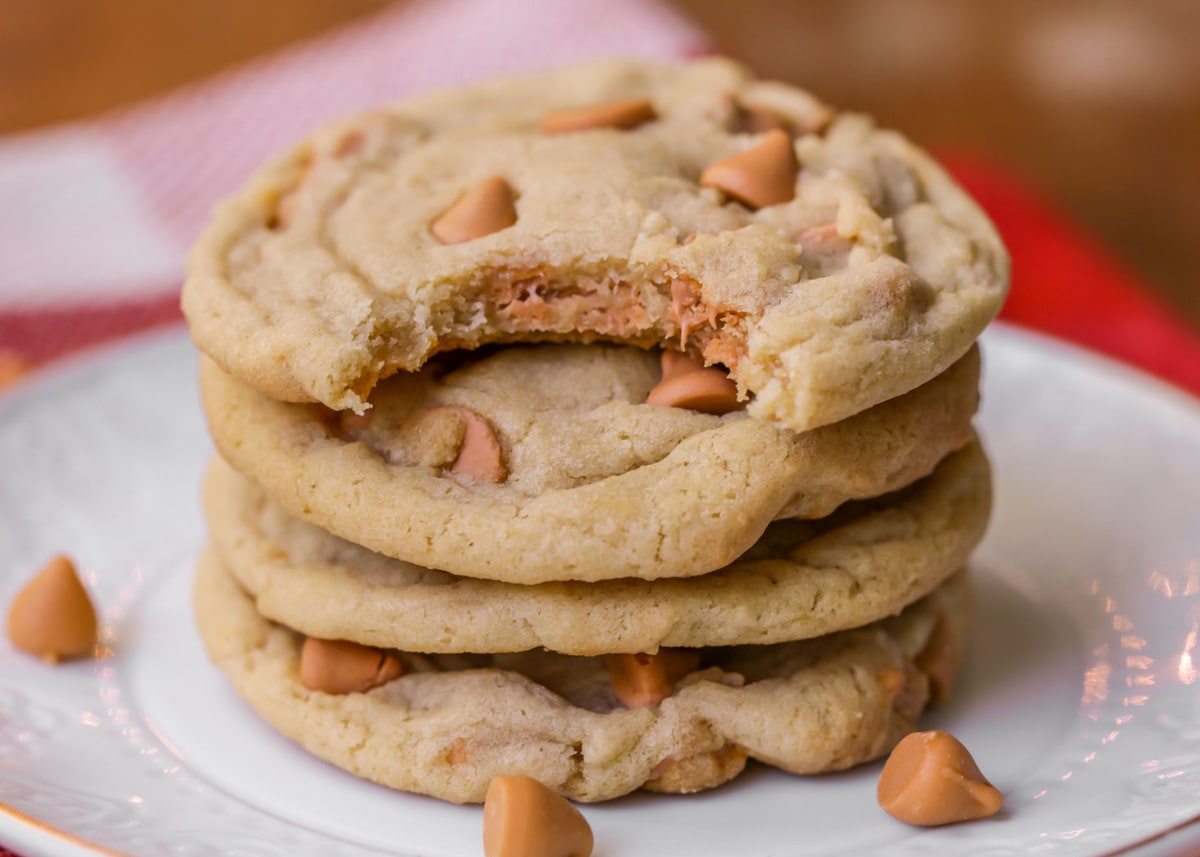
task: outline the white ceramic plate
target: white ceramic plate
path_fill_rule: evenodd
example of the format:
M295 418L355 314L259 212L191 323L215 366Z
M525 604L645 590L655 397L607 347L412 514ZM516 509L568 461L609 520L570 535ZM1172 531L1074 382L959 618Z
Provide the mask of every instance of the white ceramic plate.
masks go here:
M693 797L636 796L583 809L597 836L597 857L791 857L795 855L1015 854L1102 855L1137 847L1137 854L1196 854L1200 844L1200 766L1200 537L1200 404L1123 367L1054 342L1000 327L988 333L982 430L996 469L997 504L993 526L975 564L980 620L961 694L925 722L958 734L1006 798L1003 813L991 820L936 830L913 830L886 816L874 802L878 765L807 780L756 768L728 787ZM204 539L197 490L210 448L196 401L193 354L185 338L175 331L77 362L0 399L0 605L4 610L23 580L56 551L76 556L100 606L105 657L50 669L0 641L0 842L26 855L366 855L480 855L480 810L387 791L318 762L262 726L208 665L193 630L188 600L192 558Z

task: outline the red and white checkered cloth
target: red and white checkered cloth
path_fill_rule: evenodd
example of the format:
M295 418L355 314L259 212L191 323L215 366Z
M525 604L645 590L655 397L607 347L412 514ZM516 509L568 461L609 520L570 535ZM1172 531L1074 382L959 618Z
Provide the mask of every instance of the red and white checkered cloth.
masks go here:
M0 379L92 344L179 319L177 300L186 249L204 224L215 201L236 187L262 160L328 119L428 88L614 54L655 58L685 57L707 51L707 35L657 0L418 0L178 92L93 121L0 139ZM1036 196L984 163L952 157L951 168L995 218L1014 255L1014 287L1005 317L1110 353L1200 393L1200 338L1151 297L1140 283Z

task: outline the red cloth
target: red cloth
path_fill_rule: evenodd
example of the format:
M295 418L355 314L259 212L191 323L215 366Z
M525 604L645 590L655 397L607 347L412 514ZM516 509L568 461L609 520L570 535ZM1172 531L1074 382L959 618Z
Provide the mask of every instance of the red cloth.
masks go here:
M1183 322L1138 277L1093 239L1056 211L1054 207L1014 176L980 159L949 153L940 159L992 217L1013 257L1012 290L1000 316L1004 319L1091 348L1131 364L1200 395L1200 333Z

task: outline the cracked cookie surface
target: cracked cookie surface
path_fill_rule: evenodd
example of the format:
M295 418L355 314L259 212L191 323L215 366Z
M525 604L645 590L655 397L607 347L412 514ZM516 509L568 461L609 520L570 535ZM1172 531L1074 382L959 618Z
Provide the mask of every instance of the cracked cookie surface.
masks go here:
M644 402L661 375L657 357L633 347L546 344L445 355L452 363L434 362L421 372L396 376L379 386L365 417L270 399L202 359L201 392L212 435L224 459L254 480L289 513L381 554L461 575L525 584L559 580L649 579L700 575L728 564L753 545L774 518L825 516L845 501L893 491L928 474L941 459L971 438L970 421L978 403L978 350L917 390L832 425L798 435L740 412L717 416ZM460 418L465 410L493 430L504 475L497 481L454 472L469 426Z
M582 658L535 651L508 655L403 655L406 674L368 692L336 695L307 689L297 677L302 635L264 619L211 551L202 555L194 587L197 624L211 659L266 722L313 754L360 777L395 788L458 802L480 802L492 777L525 773L574 800L604 801L641 788L683 793L713 787L737 775L749 757L800 775L840 770L884 755L912 728L931 698L944 698L962 661L970 615L967 575L957 574L900 615L866 627L806 641L703 651L700 669L681 679L671 695L656 705L627 709L615 699L602 658Z
M463 578L383 557L287 515L256 486L217 458L210 468L204 494L212 549L266 617L313 636L415 652L509 652L540 648L575 655L652 652L659 648L772 643L807 638L862 625L899 612L962 567L985 531L990 507L988 464L978 444L950 455L930 476L897 494L844 507L829 519L776 521L750 551L722 570L689 579L550 583L527 586Z
M727 367L753 415L799 431L836 421L921 385L960 358L999 309L1008 287L1008 258L993 228L976 206L929 157L900 136L856 115L835 115L805 92L755 79L725 60L671 65L608 62L428 95L329 127L266 167L220 208L190 256L182 303L196 344L229 372L273 397L359 411L380 378L416 369L437 352L513 340L608 340L682 348ZM587 125L544 121L562 108L593 108L631 99L648 103L630 119Z

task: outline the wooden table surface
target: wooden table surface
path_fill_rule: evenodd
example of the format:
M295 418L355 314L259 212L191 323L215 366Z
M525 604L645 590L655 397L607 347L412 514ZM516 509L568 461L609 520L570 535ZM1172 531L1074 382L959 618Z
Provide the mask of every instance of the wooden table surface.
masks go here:
M802 84L838 106L867 110L931 148L973 150L1015 171L1057 203L1159 292L1200 331L1200 280L1194 260L1200 232L1200 3L1195 0L1012 0L983 3L958 0L674 0L712 35L721 49L766 75ZM0 134L98 113L174 87L388 5L382 0L0 0Z

